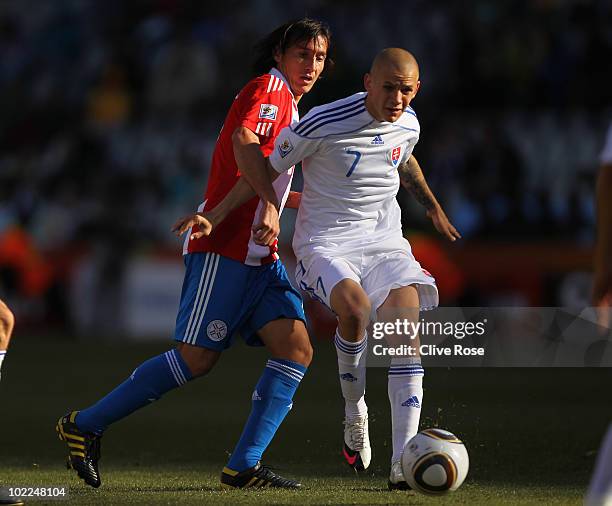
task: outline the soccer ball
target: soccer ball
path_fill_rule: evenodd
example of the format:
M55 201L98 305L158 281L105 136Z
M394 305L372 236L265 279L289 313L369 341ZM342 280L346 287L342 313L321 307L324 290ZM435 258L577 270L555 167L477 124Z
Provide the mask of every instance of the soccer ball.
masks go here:
M469 459L467 451L463 443L453 434L445 430L432 428L424 430L409 440L404 449L401 461L402 468L405 479L412 489L426 494L441 495L457 489L464 481L469 469Z

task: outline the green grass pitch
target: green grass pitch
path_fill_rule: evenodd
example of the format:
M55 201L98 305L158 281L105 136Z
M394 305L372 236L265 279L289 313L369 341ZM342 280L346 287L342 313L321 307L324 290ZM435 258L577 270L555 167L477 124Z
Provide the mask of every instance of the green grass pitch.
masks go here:
M36 504L371 504L558 505L580 504L595 460L595 452L612 415L609 386L612 382L611 369L427 369L425 379L425 395L421 427L437 426L451 430L464 439L472 461L466 483L453 495L430 498L414 493L386 491L390 451L390 422L385 369L368 370L368 396L373 462L366 475L355 476L340 457L343 411L332 342L316 341L314 362L295 398L294 406L265 456L265 462L286 476L301 479L306 489L299 491L262 490L228 491L221 489L217 478L239 435L250 408L251 392L267 356L264 350L236 346L223 356L212 374L189 384L109 429L102 440L102 487L94 491L64 467L65 449L53 430L57 418L66 411L87 406L126 378L142 360L169 349L167 343L141 344L118 341L98 345L94 342L32 337L17 334L5 362L0 390L0 485L69 486L69 501L27 501Z

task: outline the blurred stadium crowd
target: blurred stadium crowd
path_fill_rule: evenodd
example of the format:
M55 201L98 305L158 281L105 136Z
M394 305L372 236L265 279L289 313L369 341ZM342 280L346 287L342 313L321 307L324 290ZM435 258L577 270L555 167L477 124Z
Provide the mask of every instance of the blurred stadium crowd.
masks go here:
M109 291L111 301L131 255L178 248L176 238L168 232L173 221L199 204L215 140L231 101L250 76L250 49L257 39L288 19L308 15L328 21L335 35L337 68L300 104L302 116L312 106L360 91L363 74L379 48L398 45L413 50L421 65L422 88L414 104L423 130L416 152L430 183L466 241L525 242L560 239L589 246L594 234L594 177L611 107L612 4L605 1L540 0L515 2L474 1L466 3L413 0L400 9L394 0L326 2L319 0L289 2L280 0L210 2L93 0L4 0L0 5L0 295L17 301L18 311L34 321L67 320L66 291L77 259L85 255L93 262L99 292ZM404 225L409 229L432 230L421 212L408 202Z

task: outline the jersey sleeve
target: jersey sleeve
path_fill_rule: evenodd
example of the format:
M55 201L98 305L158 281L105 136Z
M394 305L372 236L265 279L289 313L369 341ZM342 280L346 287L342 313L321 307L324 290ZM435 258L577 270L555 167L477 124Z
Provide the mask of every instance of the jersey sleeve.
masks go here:
M316 152L321 141L320 139L313 139L296 134L293 128L286 126L280 133L276 139L273 151L271 153L269 159L271 165L277 172L281 173L286 171L291 167Z
M269 73L253 80L246 85L240 93L238 106L239 126L243 126L251 130L263 140L274 139L283 126L288 124L286 110L288 106L287 99L287 90L283 90L284 82Z
M420 133L420 125L416 113L413 108L409 106L406 109L400 121L403 127L409 132L409 136L406 142L405 147L403 150L402 157L400 161L401 164L406 163L409 159L419 139Z
M400 161L401 164L406 163L409 159L413 151L415 146L418 141L418 137L413 137L415 138L410 138L406 144L405 148L403 151L403 155L401 160Z

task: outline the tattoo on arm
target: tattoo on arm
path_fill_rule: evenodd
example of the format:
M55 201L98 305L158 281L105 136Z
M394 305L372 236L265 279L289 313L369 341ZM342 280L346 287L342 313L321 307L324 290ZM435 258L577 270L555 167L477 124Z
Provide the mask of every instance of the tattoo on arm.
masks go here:
M414 156L410 156L407 162L400 165L398 169L401 181L403 185L417 200L421 204L428 210L435 208L437 202L427 183L420 167Z

